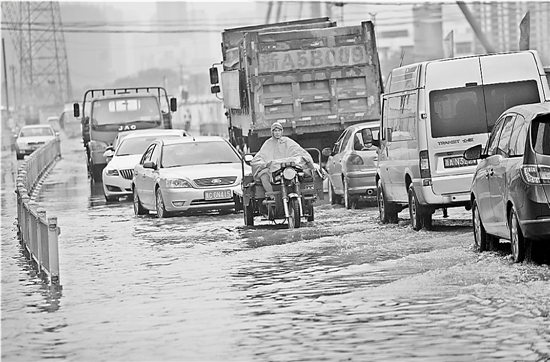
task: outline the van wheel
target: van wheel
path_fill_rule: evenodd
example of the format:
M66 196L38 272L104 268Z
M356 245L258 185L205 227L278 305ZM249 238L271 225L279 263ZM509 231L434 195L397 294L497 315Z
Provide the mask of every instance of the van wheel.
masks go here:
M424 226L426 215L422 212L422 208L417 199L414 189L413 184L409 185L408 193L409 211L411 223L413 230L418 231ZM429 214L429 218L431 222L431 214Z
M474 244L476 252L483 252L489 250L495 250L498 240L499 239L487 233L484 227L480 216L479 209L478 205L476 200L474 200L472 206L472 219L474 235Z
M380 219L382 223L398 223L398 212L394 210L396 209L392 203L388 202L382 185L382 181L379 179L377 186L377 193L378 197L377 197Z

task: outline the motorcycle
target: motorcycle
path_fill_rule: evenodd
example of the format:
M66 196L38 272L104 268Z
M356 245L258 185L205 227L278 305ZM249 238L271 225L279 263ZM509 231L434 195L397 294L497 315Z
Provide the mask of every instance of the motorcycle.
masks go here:
M314 204L317 199L323 200L323 182L325 175L321 168L317 165L312 169L304 167L305 161L302 156L274 160L269 168L273 189L273 193L265 192L261 182L255 180L251 174L244 175L244 162L250 163L254 155L248 154L243 158L243 176L242 180L243 200L244 222L246 226L254 226L254 218L259 216L263 220L268 220L276 224L282 224L286 222L289 229L299 228L303 217L308 221L314 221ZM316 149L305 149L309 151L316 151L319 156L319 165L321 160L321 152Z

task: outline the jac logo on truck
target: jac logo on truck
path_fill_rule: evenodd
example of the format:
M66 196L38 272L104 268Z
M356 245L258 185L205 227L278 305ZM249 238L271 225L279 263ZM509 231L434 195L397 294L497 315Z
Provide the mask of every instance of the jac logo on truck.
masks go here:
M137 130L137 126L135 125L121 125L123 126L119 126L118 131Z
M281 52L260 53L259 60L259 69L260 73L277 71L285 71L302 69L321 68L333 66L348 66L369 63L369 59L363 46L344 46L337 48L319 48L311 50L292 50Z

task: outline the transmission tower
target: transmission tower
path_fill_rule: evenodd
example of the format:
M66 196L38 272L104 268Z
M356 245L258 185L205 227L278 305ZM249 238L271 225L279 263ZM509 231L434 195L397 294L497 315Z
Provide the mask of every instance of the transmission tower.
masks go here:
M20 73L20 98L23 104L29 104L39 106L61 104L72 100L72 89L70 80L69 69L61 18L59 2L26 2L2 1L1 6L3 15L2 28L9 29L19 61Z

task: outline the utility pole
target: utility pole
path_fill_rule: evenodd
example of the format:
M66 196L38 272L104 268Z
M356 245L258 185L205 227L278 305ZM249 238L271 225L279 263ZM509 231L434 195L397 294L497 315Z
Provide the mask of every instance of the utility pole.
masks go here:
M5 47L4 38L2 38L2 47L3 61L4 81L4 87L6 103L6 108L9 115L10 113L8 89L7 66L6 63Z
M270 19L271 15L271 13L273 6L273 1L269 1L268 6L266 18L265 23L268 24L269 24Z
M476 35L485 49L487 53L496 53L496 49L492 45L483 32L479 26L475 18L469 10L467 6L464 1L457 1L457 4L463 13L473 30Z
M16 87L16 80L15 76L16 68L14 65L11 65L10 68L12 72L12 81L13 93L14 101L13 99L15 113L17 113L18 106L17 106Z

